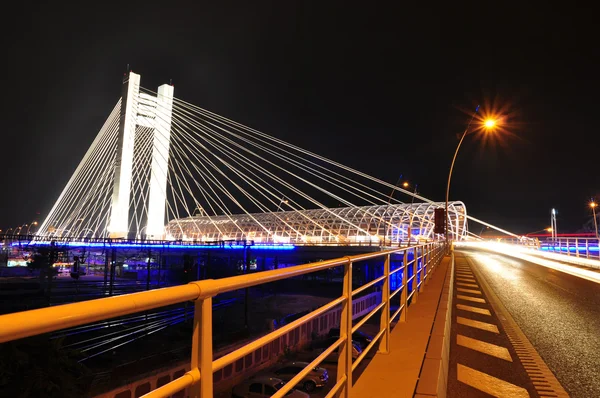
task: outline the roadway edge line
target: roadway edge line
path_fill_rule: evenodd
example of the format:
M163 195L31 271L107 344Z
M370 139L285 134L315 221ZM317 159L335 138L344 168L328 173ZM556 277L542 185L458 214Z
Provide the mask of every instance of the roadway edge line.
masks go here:
M474 265L473 260L464 251L463 254L470 265L480 284L480 288L484 291L489 303L495 312L507 335L510 342L533 385L537 393L542 396L552 394L556 394L557 397L570 397L558 380L513 318L507 309L492 289L483 275ZM551 386L551 388L539 385L539 383Z

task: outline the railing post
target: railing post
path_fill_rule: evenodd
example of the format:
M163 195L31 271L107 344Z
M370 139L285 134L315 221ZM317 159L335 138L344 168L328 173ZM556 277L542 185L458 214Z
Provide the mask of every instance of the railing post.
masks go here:
M586 258L588 259L590 258L589 247L589 239L586 238ZM599 245L600 247L600 243L599 241Z
M213 398L213 381L212 366L213 362L212 329L212 297L196 300L195 305L193 334L191 358L191 370L198 369L200 374L200 381L191 386L190 391L190 397L197 398Z
M426 281L425 277L426 273L426 258L427 260L426 250L425 246L421 246L421 269L420 273L421 283L421 287L420 292L424 291Z
M390 254L385 256L384 267L384 273L385 279L383 280L382 295L382 300L385 304L382 309L381 317L380 322L380 330L386 329L380 340L378 352L386 354L389 353L389 345L390 323L390 275Z
M348 398L350 397L350 390L352 387L352 326L352 266L352 262L348 261L344 266L343 294L346 299L342 305L340 324L340 336L346 335L346 342L342 343L339 349L339 353L337 369L337 378L338 382L345 374L346 378L345 386L341 390L338 396Z
M413 263L412 265L413 269L412 290L413 294L412 299L412 304L416 303L418 299L419 290L418 283L418 279L417 277L419 273L418 266L418 251L417 247L413 247Z
M400 296L400 307L405 306L401 312L400 317L400 322L406 322L407 316L408 307L407 302L407 298L408 282L407 284L408 276L408 264L407 266L408 258L408 249L405 249L403 255L403 265L404 269L402 271L402 290Z

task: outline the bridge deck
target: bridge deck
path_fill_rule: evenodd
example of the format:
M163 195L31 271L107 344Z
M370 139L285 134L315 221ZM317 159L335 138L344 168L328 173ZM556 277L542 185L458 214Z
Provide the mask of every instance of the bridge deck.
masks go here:
M355 382L351 391L351 397L413 397L421 374L420 391L427 390L437 391L438 378L423 377L421 370L424 362L425 352L430 348L441 352L443 332L435 334L430 341L430 337L441 296L449 276L450 257L445 257L436 271L418 297L417 303L410 306L407 315L408 322L396 324L390 335L390 354L377 353L362 373ZM427 375L434 374L427 371Z

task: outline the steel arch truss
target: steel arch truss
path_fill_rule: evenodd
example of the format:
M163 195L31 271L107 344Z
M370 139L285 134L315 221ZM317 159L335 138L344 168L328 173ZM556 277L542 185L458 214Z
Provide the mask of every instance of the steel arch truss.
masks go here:
M412 204L384 205L262 213L216 216L195 216L170 221L166 227L167 239L204 241L239 240L252 240L258 243L328 244L376 244L393 245L405 240L432 239L438 238L434 232L434 209L444 207L446 203L416 203ZM461 240L467 233L467 218L466 207L462 201L449 202L449 234L453 240Z

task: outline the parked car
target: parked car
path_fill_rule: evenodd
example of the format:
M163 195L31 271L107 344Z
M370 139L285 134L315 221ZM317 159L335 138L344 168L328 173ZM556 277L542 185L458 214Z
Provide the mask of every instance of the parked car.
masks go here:
M302 387L305 391L310 392L314 391L316 387L321 387L327 384L328 380L328 373L326 369L321 367L314 367L302 380L296 387ZM295 362L290 362L283 364L274 370L275 376L286 382L290 380L303 370L310 363L297 361Z
M322 352L335 343L340 337L327 337L326 339L320 340L316 340L311 343L311 349L318 352ZM353 341L352 358L354 361L363 351L358 342ZM326 358L326 361L337 361L339 354L339 346Z
M267 376L259 376L254 378L251 378L235 386L232 391L232 398L265 398L270 397L286 384L281 379ZM292 388L285 396L289 398L311 398L308 394Z
M355 331L352 335L352 340L358 343L363 350L373 341L373 337L360 331ZM328 336L331 337L339 338L340 334L340 328L331 328L329 331Z

